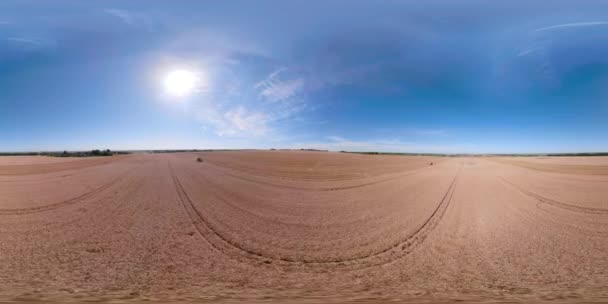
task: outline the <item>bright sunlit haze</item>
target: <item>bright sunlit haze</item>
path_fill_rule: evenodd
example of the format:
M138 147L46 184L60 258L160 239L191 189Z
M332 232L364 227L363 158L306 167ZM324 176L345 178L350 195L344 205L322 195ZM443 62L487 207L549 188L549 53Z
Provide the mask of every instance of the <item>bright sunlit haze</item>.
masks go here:
M163 81L164 88L168 94L173 96L180 97L186 96L195 93L199 80L198 76L194 72L186 70L181 69L177 69L170 72L166 75Z

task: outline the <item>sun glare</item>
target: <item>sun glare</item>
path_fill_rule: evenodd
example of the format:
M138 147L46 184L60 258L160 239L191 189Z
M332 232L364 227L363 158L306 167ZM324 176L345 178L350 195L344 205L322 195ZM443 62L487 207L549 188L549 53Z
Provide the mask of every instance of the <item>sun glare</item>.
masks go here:
M178 97L182 97L193 94L197 87L199 80L197 74L191 71L181 69L179 70L174 70L168 73L165 77L163 82L165 90L169 95Z

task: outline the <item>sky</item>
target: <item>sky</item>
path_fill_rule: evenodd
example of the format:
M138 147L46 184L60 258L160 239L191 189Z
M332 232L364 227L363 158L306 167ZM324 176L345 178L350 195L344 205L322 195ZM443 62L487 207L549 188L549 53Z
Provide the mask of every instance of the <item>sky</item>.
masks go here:
M114 149L169 149L310 148L335 150L428 153L531 153L608 151L608 1L357 1L54 1L4 0L0 2L0 151L28 151ZM186 71L194 84L187 93L177 96L169 91L166 77L176 71Z

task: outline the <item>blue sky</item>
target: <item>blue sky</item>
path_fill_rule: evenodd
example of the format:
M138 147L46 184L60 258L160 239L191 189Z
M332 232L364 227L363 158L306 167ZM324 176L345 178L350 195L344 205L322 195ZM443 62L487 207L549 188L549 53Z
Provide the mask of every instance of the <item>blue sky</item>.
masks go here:
M0 151L110 149L248 148L317 148L334 150L463 153L511 153L608 151L608 1L311 1L4 1L0 2ZM179 68L197 74L197 89L185 96L168 96L162 83L166 75Z

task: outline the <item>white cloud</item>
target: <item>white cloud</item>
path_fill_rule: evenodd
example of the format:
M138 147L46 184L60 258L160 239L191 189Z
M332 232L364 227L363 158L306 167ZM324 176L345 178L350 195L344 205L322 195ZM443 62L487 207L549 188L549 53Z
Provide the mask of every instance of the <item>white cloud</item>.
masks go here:
M182 58L175 58L162 54L160 60L153 57L155 62L160 61L158 72L160 76L168 67L177 66L188 66L192 69L204 71L209 84L203 94L197 94L190 97L185 104L185 115L189 115L201 125L207 135L223 136L222 140L274 140L283 135L285 130L284 126L291 126L295 123L301 123L306 119L300 116L302 112L311 110L311 106L306 103L304 98L297 93L302 85L295 77L288 80L280 80L279 78L287 79L288 73L283 74L287 68L276 69L273 73L256 78L265 80L259 83L248 81L249 77L244 77L241 66L247 63L241 63L239 54L233 54L229 51L221 51L223 56L205 53L205 57L195 60L186 60ZM282 84L288 89L279 89ZM278 102L266 102L270 100Z
M141 13L134 12L126 10L113 8L112 8L102 10L107 14L120 20L124 23L130 26L138 27L142 27L149 30L153 28L154 24L153 20L146 15Z
M594 21L590 22L586 22L568 23L555 25L539 28L534 30L534 32L538 32L551 30L567 28L584 27L595 26L608 25L608 21Z
M327 138L332 141L337 142L342 142L347 140L343 138L338 136L328 136Z
M275 78L281 73L287 70L287 68L285 67L281 67L279 68L268 75L267 79L269 79L271 80Z
M203 94L197 94L190 97L185 105L187 108L185 113L192 116L203 128L205 133L223 137L223 140L251 140L274 139L281 135L282 126L288 121L296 119L297 114L309 108L301 98L292 98L279 103L269 103L260 97L260 92L254 88L254 83L246 81L239 72L241 64L238 56L208 56L198 61L187 61L170 57L159 60L165 62L160 66L176 66L175 62L185 66L200 67L205 72L209 82ZM274 74L267 76L272 79L282 72L278 69ZM166 68L159 68L160 74Z
M113 16L130 25L136 24L135 23L137 18L131 13L129 11L118 9L105 9L104 11L108 14Z
M207 103L205 107L199 109L196 113L197 119L204 125L210 128L216 135L224 137L258 137L267 135L273 131L270 125L277 117L263 111L252 111L241 105L221 109Z
M304 81L302 78L296 79L275 83L268 87L264 89L261 93L261 95L272 101L278 101L287 99L292 97L303 87Z
M410 134L419 136L430 137L443 137L448 135L449 134L446 130L440 129L427 129L413 128L409 128L411 129L406 129L406 134Z
M47 47L53 47L56 43L52 40L35 37L10 37L5 40L18 45L24 49L29 50Z
M281 135L280 126L287 121L292 121L296 115L305 109L305 105L280 107L270 109L262 107L258 107L254 104L247 105L243 104L222 105L220 103L204 102L199 109L194 111L197 120L205 126L210 131L221 137L246 138L276 138Z
M43 43L43 41L37 38L18 37L8 37L10 38L6 38L6 40L19 43L30 44L38 45Z
M517 55L519 57L525 56L537 51L538 49L539 51L540 47L529 47L520 51Z
M287 70L287 68L279 68L270 74L262 81L256 84L254 87L261 90L259 94L265 99L273 102L285 100L292 98L304 87L304 78L297 78L286 80L281 80L279 77L280 74Z
M271 58L271 52L267 50L267 46L260 44L251 37L242 35L236 35L233 33L227 33L213 28L205 27L194 27L192 28L184 28L177 32L173 33L173 40L166 43L166 49L183 50L188 50L194 55L208 57L220 57L225 58L227 65L234 65L240 61L237 56L243 55L262 58ZM167 24L168 28L172 25ZM162 18L160 24L162 26Z
M246 110L242 105L236 108L228 111L224 114L225 121L228 123L220 130L220 133L229 134L236 134L240 133L258 136L266 134L269 130L268 123L270 119L268 115L262 112L253 112Z
M477 153L478 147L474 145L461 144L455 145L443 145L422 143L406 142L394 139L364 140L362 141L350 140L336 136L330 136L331 142L302 143L291 145L295 149L304 149L308 148L315 149L335 151L368 152L384 152L407 153Z

